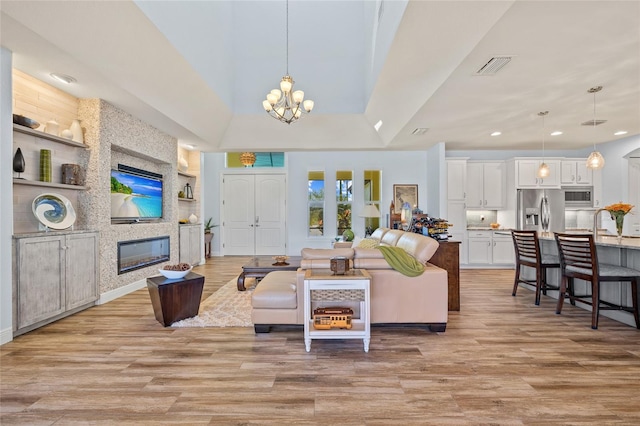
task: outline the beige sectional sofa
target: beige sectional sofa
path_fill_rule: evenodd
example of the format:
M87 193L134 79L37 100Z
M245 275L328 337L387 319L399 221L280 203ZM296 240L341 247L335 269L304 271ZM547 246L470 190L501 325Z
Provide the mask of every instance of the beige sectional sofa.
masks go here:
M304 288L304 277L306 269L314 268L329 269L331 257L342 256L351 259L352 267L366 269L371 277L370 293L371 297L371 324L419 324L428 326L432 331L445 331L448 317L448 295L447 274L445 270L427 263L439 247L437 240L418 234L384 228L378 228L371 237L380 240L381 244L400 247L426 266L424 272L416 277L408 277L393 269L384 258L380 250L373 248L302 249L301 268L294 272L281 271L268 274L257 286L252 295L252 319L256 332L268 332L273 325L303 324Z

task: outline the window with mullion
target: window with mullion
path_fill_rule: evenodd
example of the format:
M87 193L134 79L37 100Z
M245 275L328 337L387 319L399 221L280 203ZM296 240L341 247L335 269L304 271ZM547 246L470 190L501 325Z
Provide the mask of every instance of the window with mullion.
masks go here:
M309 225L308 232L308 236L320 236L324 235L324 203L325 199L324 194L324 186L325 184L323 171L310 171L308 174L308 221Z
M338 235L342 235L344 231L352 228L352 212L353 190L353 172L349 171L336 171L336 192L337 214L337 220L336 229Z

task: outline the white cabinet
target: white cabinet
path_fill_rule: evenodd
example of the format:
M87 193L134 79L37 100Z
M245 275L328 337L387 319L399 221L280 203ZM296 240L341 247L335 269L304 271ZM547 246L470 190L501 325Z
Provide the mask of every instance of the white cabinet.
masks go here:
M468 236L469 264L484 265L513 265L515 262L515 254L512 240L510 234L501 235L489 230L485 231L469 231Z
M494 232L492 238L492 264L508 264L510 265L515 264L515 249L511 235L501 235Z
M578 186L587 186L592 185L592 171L586 167L586 159L567 159L561 161L561 184L567 186L575 185Z
M188 263L191 265L198 265L201 260L201 244L204 234L200 224L187 224L179 226L179 258L181 263Z
M466 160L447 160L447 199L451 201L465 201L466 193L466 177L467 161Z
M535 158L537 159L516 159L516 168L517 188L559 188L561 180L560 177L560 160L545 159L544 162L548 165L550 172L549 176L545 178L538 178L537 175L538 169L543 159Z
M476 264L487 265L491 264L492 254L492 244L491 231L468 231L468 260L469 264Z
M604 207L603 199L602 182L602 170L601 169L597 170L592 170L592 182L593 190L592 194L593 198L593 208L599 208Z
M503 208L504 204L505 170L505 165L503 161L497 162L467 162L467 194L466 201L467 209L498 209Z
M14 331L16 335L23 333L92 305L98 297L98 234L94 232L81 232L58 235L15 237L14 277L16 296L14 302Z
M465 265L468 261L467 250L466 211L465 203L462 201L449 201L447 205L447 222L453 225L448 229L451 236L451 240L460 241L461 243L459 253L460 263Z

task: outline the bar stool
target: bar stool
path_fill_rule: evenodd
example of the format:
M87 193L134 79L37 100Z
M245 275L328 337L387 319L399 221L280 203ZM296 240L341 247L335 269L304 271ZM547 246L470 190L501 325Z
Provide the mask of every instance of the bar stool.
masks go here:
M573 305L576 300L592 306L592 329L598 329L599 310L621 310L633 313L637 329L640 329L640 323L638 307L638 284L640 280L640 271L634 269L616 265L612 265L598 262L596 247L591 234L570 234L554 233L558 247L562 272L562 278L559 298L557 303L556 314L560 314L562 309L567 287L573 289L573 279L577 278L590 282L591 288L591 294L581 295L570 294L570 299ZM632 307L621 306L610 302L600 300L601 283L630 282L632 294Z
M560 286L555 286L547 284L546 273L547 269L552 268L560 268L560 262L558 257L553 255L541 254L537 231L518 230L512 230L511 232L515 250L515 278L512 292L512 296L516 296L517 289L520 283L524 283L530 285L535 286L536 290L535 295L535 305L539 305L541 292L546 295L548 289L558 290ZM521 266L527 266L533 268L536 272L535 281L527 280L520 278Z

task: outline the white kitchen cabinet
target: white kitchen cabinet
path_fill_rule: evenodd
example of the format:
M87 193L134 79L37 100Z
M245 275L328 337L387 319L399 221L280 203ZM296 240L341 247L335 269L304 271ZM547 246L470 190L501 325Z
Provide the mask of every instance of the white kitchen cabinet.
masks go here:
M449 233L451 236L451 240L460 241L461 243L459 254L460 265L468 263L467 235L466 224L467 220L466 215L466 206L464 201L448 201L447 206L447 222L453 225L449 229Z
M469 264L482 265L513 265L515 262L515 254L512 240L510 234L501 235L489 230L473 230L468 232L468 260Z
M201 224L185 224L179 226L179 258L181 263L187 263L191 265L198 265L201 260L201 245L204 235Z
M515 249L511 235L501 235L494 232L492 238L492 265L500 264L511 265L515 264Z
M545 159L544 162L548 165L550 172L549 176L545 178L541 178L537 177L538 168L542 162L542 158L536 158L532 159L516 159L516 168L517 188L558 188L561 186L560 171L560 160Z
M60 235L15 237L14 277L16 296L14 302L14 334L18 335L31 330L94 304L98 297L98 232L78 232Z
M451 201L465 201L466 195L466 183L467 179L466 177L467 163L466 159L462 160L455 159L457 160L447 160L447 199Z
M578 186L588 186L592 185L592 171L586 167L586 159L567 159L561 161L561 184L565 186L569 186L573 185Z
M447 221L453 226L448 230L459 233L462 232L466 232L466 220L467 222L466 213L466 207L464 202L456 201L449 201L447 204Z
M491 264L492 254L492 244L491 231L468 231L468 264L488 265Z
M600 208L604 207L603 199L602 182L602 170L600 169L598 170L592 170L592 182L593 190L592 194L593 200L593 208Z
M450 241L460 241L459 254L459 262L461 265L465 265L469 263L468 256L468 240L466 232L455 232L453 231L449 233L450 235Z
M467 192L466 203L467 209L499 209L504 207L505 169L505 164L501 161L496 162L467 162Z

